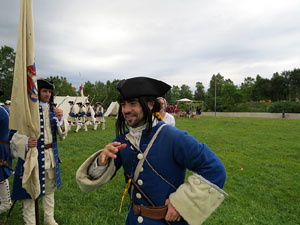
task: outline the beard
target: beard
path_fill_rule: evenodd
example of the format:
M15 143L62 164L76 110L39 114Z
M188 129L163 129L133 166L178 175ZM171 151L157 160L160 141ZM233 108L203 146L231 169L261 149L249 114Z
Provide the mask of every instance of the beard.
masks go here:
M127 124L131 127L135 128L140 126L144 124L145 122L145 118L144 120L143 115L137 113L131 112L127 113L124 113L123 115Z

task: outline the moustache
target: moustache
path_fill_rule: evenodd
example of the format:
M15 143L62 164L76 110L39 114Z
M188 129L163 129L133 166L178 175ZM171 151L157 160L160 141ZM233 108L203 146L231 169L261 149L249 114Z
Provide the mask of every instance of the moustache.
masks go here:
M123 114L125 115L123 116L137 116L137 114L132 112L128 112Z

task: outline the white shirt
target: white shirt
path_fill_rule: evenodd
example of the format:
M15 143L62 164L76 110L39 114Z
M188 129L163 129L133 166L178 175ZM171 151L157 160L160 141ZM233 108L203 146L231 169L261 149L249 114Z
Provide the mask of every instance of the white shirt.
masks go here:
M164 115L163 121L167 124L174 126L175 126L175 121L174 117L170 114L166 112L165 117Z

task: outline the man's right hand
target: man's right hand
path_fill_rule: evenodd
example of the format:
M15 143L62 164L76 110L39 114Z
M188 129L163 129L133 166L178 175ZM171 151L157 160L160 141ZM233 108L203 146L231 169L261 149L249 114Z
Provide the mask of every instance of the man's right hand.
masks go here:
M122 144L119 142L112 142L105 146L103 150L99 156L98 160L98 164L103 166L107 164L108 159L111 158L115 159L117 156L116 154L122 149L126 148L127 145L126 144Z
M35 138L30 137L28 140L28 147L30 148L37 147L37 139Z

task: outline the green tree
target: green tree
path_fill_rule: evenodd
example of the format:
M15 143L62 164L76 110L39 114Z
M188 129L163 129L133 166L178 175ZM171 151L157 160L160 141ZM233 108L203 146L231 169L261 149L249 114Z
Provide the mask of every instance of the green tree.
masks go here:
M51 76L47 78L47 79L51 80L55 86L54 91L54 95L59 96L75 96L76 94L76 93L73 88L71 83L68 82L66 77L58 76Z
M97 102L102 102L104 108L108 108L111 102L119 100L118 99L119 93L116 88L116 87L120 80L116 79L117 80L113 80L112 82L108 80L105 85L104 83L100 81L96 81L94 87L93 96L92 96L94 99L92 104L94 104Z
M291 70L288 74L290 75L286 78L288 78L289 96L290 100L293 101L300 100L300 69L294 69L292 72Z
M244 98L244 101L247 102L252 101L254 100L253 95L253 90L255 82L255 79L251 77L246 77L245 79L244 77L244 82L241 84L240 89L241 92Z
M241 93L238 89L236 85L229 79L227 79L222 86L221 94L222 92L222 94L219 99L220 99L220 104L223 112L224 111L234 111L235 109L236 104L241 103L243 97Z
M210 86L208 89L207 94L206 105L208 108L208 110L213 111L215 110L215 90L216 92L216 110L219 111L223 111L221 107L221 94L222 87L225 81L224 82L224 78L222 75L218 73L217 75L214 74L211 79L210 82Z
M0 96L0 102L3 102L11 98L12 87L13 81L14 65L16 53L15 54L14 49L8 46L2 46L0 50L0 88L4 93L4 95Z
M110 104L111 102L116 101L118 100L119 94L119 93L116 87L120 80L116 79L115 80L111 81L113 82L107 81L106 86L106 99L107 97L105 104L104 102L104 107L107 108Z
M96 89L95 97L92 104L95 104L95 102L101 102L102 102L102 104L105 99L107 95L106 89L106 85L102 82L100 81L96 81L95 84L95 91Z
M205 101L205 95L204 84L203 86L202 82L196 82L196 89L194 95L194 100L203 101Z
M180 89L179 93L180 97L179 95L180 98L185 98L192 99L193 97L192 90L191 92L190 87L184 84L183 84Z
M262 78L259 74L258 76L257 74L256 79L253 89L253 96L254 100L258 101L263 100L267 100L271 99L272 91L272 85L270 80L266 78Z
M288 80L283 76L278 74L280 73L277 72L275 73L274 73L271 79L272 90L272 94L271 99L272 101L276 101L287 100L288 94Z
M95 102L96 94L97 96L97 91L95 87L95 84L94 84L89 81L87 81L83 86L84 95L89 97L90 104L94 104Z
M176 100L180 99L180 88L177 86L175 85L174 84L170 90L170 92L169 96L171 96L165 99L167 100L169 104L176 104Z

